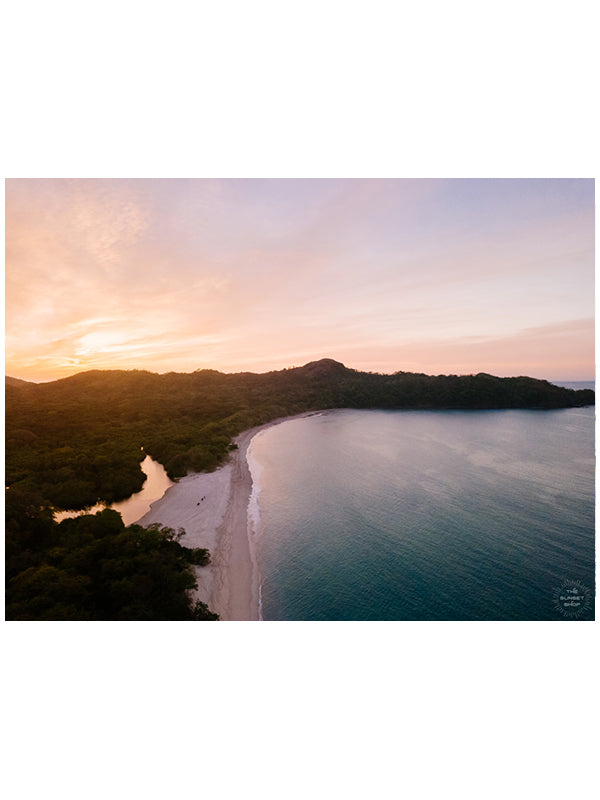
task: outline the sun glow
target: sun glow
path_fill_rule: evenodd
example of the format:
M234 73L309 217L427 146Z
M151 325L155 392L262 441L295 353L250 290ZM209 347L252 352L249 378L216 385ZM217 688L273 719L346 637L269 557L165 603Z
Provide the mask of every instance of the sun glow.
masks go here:
M96 332L82 336L75 350L77 356L87 356L93 354L113 352L128 349L128 345L123 344L125 338L123 334L107 332Z

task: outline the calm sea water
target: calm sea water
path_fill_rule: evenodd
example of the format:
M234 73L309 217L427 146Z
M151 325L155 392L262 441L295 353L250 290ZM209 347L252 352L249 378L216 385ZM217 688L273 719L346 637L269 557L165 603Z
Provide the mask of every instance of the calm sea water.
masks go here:
M255 538L261 574L262 615L265 620L546 620L594 618L594 407L553 411L369 411L341 410L287 422L262 432L252 440L248 455L255 483L254 500ZM568 606L569 593L579 595L579 605Z

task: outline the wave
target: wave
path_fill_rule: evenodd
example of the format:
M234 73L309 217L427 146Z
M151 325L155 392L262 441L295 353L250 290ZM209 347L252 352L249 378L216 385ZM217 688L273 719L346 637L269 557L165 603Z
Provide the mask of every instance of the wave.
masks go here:
M250 533L254 536L258 534L260 530L260 513L259 496L261 491L260 478L263 471L263 467L252 455L249 448L246 455L248 465L252 481L252 487L248 505L248 520Z
M247 513L248 539L250 549L258 586L258 617L259 621L263 621L262 609L262 577L260 572L256 550L257 546L256 540L261 531L261 521L259 497L261 490L260 478L263 472L263 467L257 459L252 456L251 450L254 439L258 438L263 432L259 432L251 441L246 453L246 458L252 482L252 488L248 502Z

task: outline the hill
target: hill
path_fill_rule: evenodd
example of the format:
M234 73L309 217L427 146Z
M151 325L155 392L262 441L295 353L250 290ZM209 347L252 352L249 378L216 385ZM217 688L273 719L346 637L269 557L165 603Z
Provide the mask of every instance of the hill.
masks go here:
M145 479L139 465L146 453L163 464L172 479L193 471L213 470L227 458L232 438L243 430L282 416L313 410L332 408L433 409L561 408L594 404L594 391L566 389L529 377L499 378L488 374L435 376L403 372L388 375L360 372L328 358L297 367L263 374L245 373L226 374L212 370L161 375L141 370L89 371L50 383L36 384L14 380L6 384L6 485L37 492L49 503L59 508L82 508L101 499L110 503L121 499L140 489Z
M8 376L5 376L5 385L12 386L29 386L36 385L35 383L16 378Z

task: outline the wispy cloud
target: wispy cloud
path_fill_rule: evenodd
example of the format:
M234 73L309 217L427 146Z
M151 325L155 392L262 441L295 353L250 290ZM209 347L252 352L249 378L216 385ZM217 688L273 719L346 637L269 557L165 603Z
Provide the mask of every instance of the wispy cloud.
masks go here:
M188 371L205 366L226 370L275 368L326 354L363 369L392 370L529 372L588 377L593 371L592 335L588 323L579 327L571 321L593 317L594 202L592 181L32 181L10 180L6 189L6 370L32 380L64 376L80 369L117 367Z

